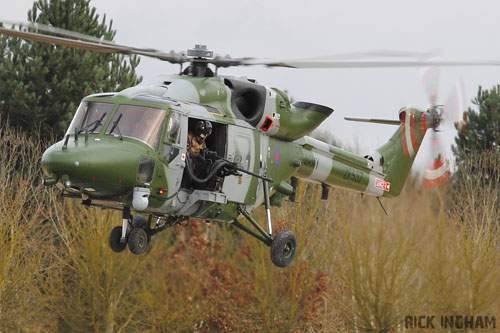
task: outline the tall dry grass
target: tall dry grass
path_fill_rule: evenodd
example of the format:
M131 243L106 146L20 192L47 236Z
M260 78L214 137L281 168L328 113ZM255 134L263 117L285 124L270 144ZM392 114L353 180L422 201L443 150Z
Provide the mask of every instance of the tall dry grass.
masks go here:
M401 328L405 315L495 315L500 310L498 282L500 278L500 237L497 226L500 221L499 184L498 178L490 177L485 183L486 173L499 175L491 170L500 170L500 160L497 152L471 156L468 167L461 175L462 179L453 179L462 186L450 184L446 187L430 191L423 191L418 184L410 180L400 198L384 202L391 216L385 217L373 198L360 199L353 195L345 193L336 198L337 215L334 219L343 231L336 240L338 247L335 255L337 271L332 274L333 293L328 295L331 301L338 304L337 308L349 328L362 331L386 332L392 329Z
M44 285L47 296L46 305L49 311L57 316L59 328L64 331L104 331L109 332L120 331L128 325L135 312L128 286L133 280L133 270L137 260L128 256L114 256L107 246L107 236L112 225L111 221L119 219L119 213L107 211L103 212L93 209L83 209L77 206L74 202L58 200L51 195L51 202L53 214L49 218L52 223L54 240L58 245L53 247L54 261L58 268L51 271Z
M499 170L498 158L476 159L472 165L474 172L463 173L462 187L449 186L438 191L424 191L416 181L409 179L400 198L382 201L391 216L385 216L376 199L332 188L329 200L320 201L321 188L316 185L300 183L297 194L299 203L284 202L282 208L273 208L274 230L291 229L296 233L299 248L294 263L286 269L275 268L270 260L269 248L228 225L192 221L188 227L177 226L154 237L151 250L143 256L113 253L107 246L108 231L120 222L120 212L83 207L77 201L63 200L57 191L40 186L39 160L43 148L36 138L29 138L7 128L1 128L0 136L0 331L229 331L360 331L383 332L401 330L405 315L492 315L500 312L498 283L500 271L498 182L480 182L479 170ZM257 220L265 222L264 210L260 209L254 212Z
M431 304L436 311L452 314L474 315L483 314L496 314L500 309L498 283L500 276L500 236L499 232L500 222L500 157L498 152L488 152L474 153L465 161L461 171L455 175L455 187L450 186L446 210L442 206L435 230L433 240L435 250L429 261L429 265L426 271L433 297Z
M3 125L0 129L0 331L6 331L26 329L38 330L44 327L50 327L52 323L52 316L44 311L43 303L44 295L40 287L47 273L52 267L52 259L47 250L50 246L50 229L47 222L42 218L44 209L47 204L44 187L40 184L39 171L39 162L42 150L38 137L29 138Z
M278 269L271 263L269 248L245 234L245 242L248 246L251 258L246 269L249 271L249 282L252 287L252 299L255 308L252 315L260 320L256 321L262 325L257 328L268 331L313 330L323 329L321 323L317 320L320 315L320 309L323 305L323 294L326 289L326 275L322 270L314 266L314 262L318 260L317 253L307 250L309 244L313 245L317 241L309 236L308 232L317 221L321 191L317 186L307 185L301 182L298 187L296 196L299 200L298 204L285 204L283 208L273 209L272 214L275 218L274 234L283 229L288 229L296 232L297 242L297 250L295 264L285 269ZM254 215L260 220L265 222L264 211L260 209Z

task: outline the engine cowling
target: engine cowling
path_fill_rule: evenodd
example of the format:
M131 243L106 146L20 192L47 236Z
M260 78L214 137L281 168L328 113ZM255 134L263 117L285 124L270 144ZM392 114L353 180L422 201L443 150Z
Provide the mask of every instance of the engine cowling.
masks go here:
M292 141L302 137L318 127L334 110L322 105L306 102L296 102L291 105L286 93L276 88L270 88L262 86L252 81L239 78L224 78L224 84L231 90L231 95L230 102L232 111L237 118L244 120L269 135L283 140Z

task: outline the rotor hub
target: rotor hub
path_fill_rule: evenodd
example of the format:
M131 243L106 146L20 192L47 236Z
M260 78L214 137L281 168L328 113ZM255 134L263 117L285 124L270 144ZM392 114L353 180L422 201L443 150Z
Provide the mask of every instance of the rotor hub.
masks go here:
M209 50L208 50L206 45L196 44L194 48L192 49L188 49L187 52L187 57L197 59L213 59L214 55L213 51Z
M211 68L207 67L210 62L211 64L214 57L213 51L207 49L207 45L196 44L193 49L188 49L186 56L190 63L188 67L181 74L198 77L213 77L214 73Z
M441 123L443 119L443 106L439 105L433 105L428 108L428 112L430 112L431 118L431 127L435 130L438 128Z

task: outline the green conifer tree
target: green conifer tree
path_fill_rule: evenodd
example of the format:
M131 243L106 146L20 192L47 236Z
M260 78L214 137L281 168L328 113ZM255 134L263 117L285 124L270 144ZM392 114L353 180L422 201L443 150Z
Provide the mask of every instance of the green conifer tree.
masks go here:
M40 129L43 135L55 134L58 138L62 136L83 97L90 94L107 91L118 91L137 84L142 79L136 75L135 70L139 63L139 58L134 56L127 59L122 55L115 55L75 49L3 36L0 41L0 116L3 123L8 118L10 125L29 131ZM95 8L89 6L90 0L37 0L28 12L28 21L42 23L112 41L116 33L112 28L112 19L106 24L106 14L100 20Z
M459 183L472 178L477 178L476 181L484 186L491 186L499 183L500 149L500 84L489 90L483 90L480 86L477 94L472 103L478 106L479 112L475 111L470 107L467 112L467 118L466 129L463 133L459 133L455 139L456 144L453 148L457 169L457 174L455 178Z

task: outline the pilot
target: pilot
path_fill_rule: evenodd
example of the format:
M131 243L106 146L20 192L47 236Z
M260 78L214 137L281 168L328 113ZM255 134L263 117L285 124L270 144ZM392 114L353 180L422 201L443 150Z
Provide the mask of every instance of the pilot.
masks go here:
M188 132L188 141L187 145L188 151L193 160L197 158L199 154L202 149L206 148L206 144L205 141L208 136L212 133L212 124L208 121L203 120L199 120L195 125L193 130Z

